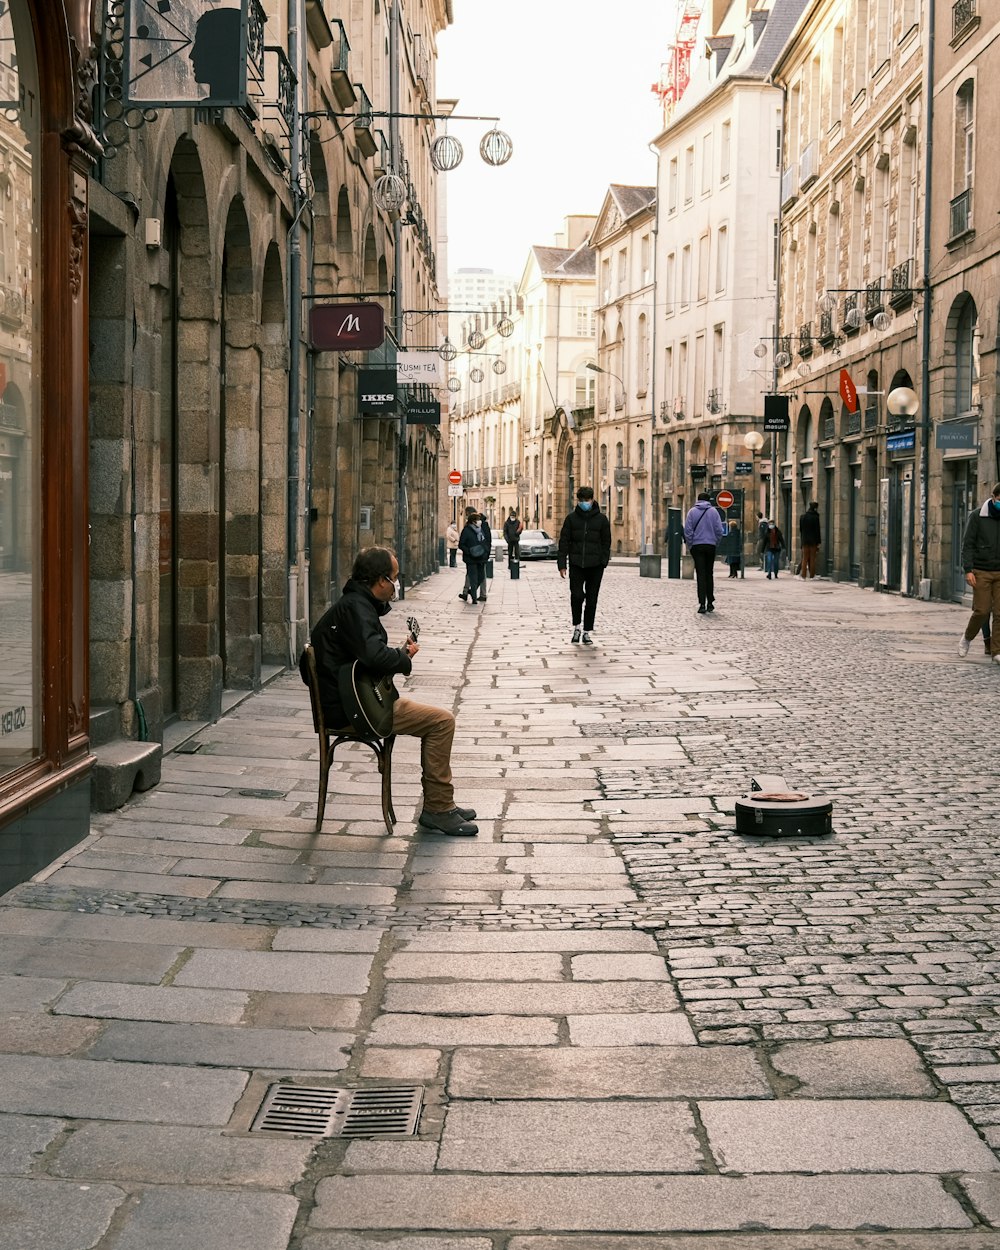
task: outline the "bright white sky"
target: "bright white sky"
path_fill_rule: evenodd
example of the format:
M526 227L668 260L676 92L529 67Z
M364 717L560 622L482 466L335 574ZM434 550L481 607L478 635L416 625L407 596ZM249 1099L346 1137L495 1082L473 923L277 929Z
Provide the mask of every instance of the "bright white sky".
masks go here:
M449 268L486 267L519 279L531 245L551 245L567 214L598 214L610 182L655 185L655 159L648 146L660 129L660 104L650 90L676 28L675 0L620 0L612 6L601 0L454 0L455 21L438 40L437 92L440 99L458 98L457 113L500 116L499 127L511 136L515 148L508 164L492 169L481 160L477 147L490 122L451 122L448 130L462 142L466 157L457 169L440 176L447 186Z

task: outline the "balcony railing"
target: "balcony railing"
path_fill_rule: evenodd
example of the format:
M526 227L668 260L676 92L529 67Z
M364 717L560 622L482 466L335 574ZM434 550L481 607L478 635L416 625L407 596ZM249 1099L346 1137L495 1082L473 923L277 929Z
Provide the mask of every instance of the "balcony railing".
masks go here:
M878 278L865 284L865 301L864 312L866 320L871 321L876 315L884 310L883 286L882 279Z
M830 310L820 314L818 341L825 347L831 346L835 340L836 336L833 324L833 312Z
M372 158L378 151L378 141L373 130L373 105L364 88L361 84L353 85L359 101L358 113L354 121L355 139L358 149L365 158Z
M911 259L906 259L895 266L891 272L891 282L889 294L889 304L896 309L901 309L912 303L913 297L913 292L910 286L911 278Z
M830 414L824 421L824 426L823 437L825 441L831 441L835 439L836 435L836 418Z
M950 239L957 239L968 233L971 227L971 204L972 188L971 185L950 202Z
M811 323L804 323L799 330L798 355L804 359L810 357L813 353L813 341Z
M847 435L854 435L861 432L862 424L862 413L859 407L855 412L847 414L846 429Z
M876 429L878 425L879 413L879 409L877 401L868 404L864 410L864 430L871 431Z
M797 164L794 163L783 170L781 177L781 207L783 208L794 202L797 197L798 186L797 181Z
M956 39L975 21L977 14L977 0L956 0L952 8L953 27L952 32L952 40Z
M858 294L853 292L845 296L841 321L843 331L847 334L856 334L861 328L861 319L858 307Z
M801 154L799 166L799 189L804 190L815 181L818 176L818 142L814 140L805 147Z
M349 109L356 101L356 95L350 78L349 65L350 45L342 19L334 18L329 21L334 30L334 38L332 55L331 82L333 92L341 109Z

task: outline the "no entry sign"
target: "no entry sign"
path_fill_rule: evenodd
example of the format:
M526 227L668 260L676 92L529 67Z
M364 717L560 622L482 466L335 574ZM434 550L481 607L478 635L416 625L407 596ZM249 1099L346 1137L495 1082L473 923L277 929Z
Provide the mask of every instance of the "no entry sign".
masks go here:
M448 480L451 485L461 485L463 480L461 471L455 470L449 471Z
M720 490L716 496L716 502L717 506L723 509L727 509L731 507L735 501L734 496L729 490Z

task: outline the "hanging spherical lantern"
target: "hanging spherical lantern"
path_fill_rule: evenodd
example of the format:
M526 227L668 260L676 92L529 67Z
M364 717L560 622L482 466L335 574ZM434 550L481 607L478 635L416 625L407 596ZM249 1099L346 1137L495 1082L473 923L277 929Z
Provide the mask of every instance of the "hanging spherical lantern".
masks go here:
M442 134L434 139L431 144L429 153L431 162L435 169L442 172L447 172L458 167L462 160L464 153L462 145L458 139L448 134Z
M779 351L775 357L775 365L779 368L785 368L792 363L790 354L784 351Z
M405 201L407 193L406 185L402 178L392 172L387 172L378 178L373 187L373 198L380 209L387 212L400 211Z
M507 366L503 360L498 359L494 361L492 367L494 374L501 375L506 372Z
M483 160L488 164L495 167L502 166L510 159L513 149L513 144L509 135L495 127L483 136L480 145L480 153Z
M447 387L450 392L455 393L461 390L462 383L458 377L452 377L448 380Z
M756 358L763 359L767 353L767 346L762 340L754 347L753 352Z
M448 362L453 361L458 356L458 349L451 343L450 339L446 337L438 352L439 356L444 360Z
M474 329L469 335L467 341L469 348L474 351L479 351L485 346L485 338L480 330Z
M484 379L484 372L479 366L471 368L469 376L471 380L476 383L481 383Z
M509 338L514 333L515 325L510 317L505 316L501 318L496 327L499 334L505 338Z

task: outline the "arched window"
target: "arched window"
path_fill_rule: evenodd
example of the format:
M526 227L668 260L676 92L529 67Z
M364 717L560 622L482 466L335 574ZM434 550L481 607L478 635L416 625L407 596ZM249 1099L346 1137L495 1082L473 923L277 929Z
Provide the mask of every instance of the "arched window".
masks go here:
M673 456L671 446L666 441L663 445L662 466L662 478L663 488L665 492L671 488L673 468Z
M608 474L608 452L607 445L602 443L600 447L600 472L602 480L606 479Z
M616 444L615 459L615 467L620 468L624 466L624 450L622 441Z
M974 301L969 298L964 305L956 327L955 350L956 379L955 394L955 413L960 414L970 412L978 401L979 387L979 372L977 322L977 310Z
M638 439L638 469L645 469L646 451L646 445L644 439Z
M683 486L685 471L685 439L679 439L677 445L677 479Z

